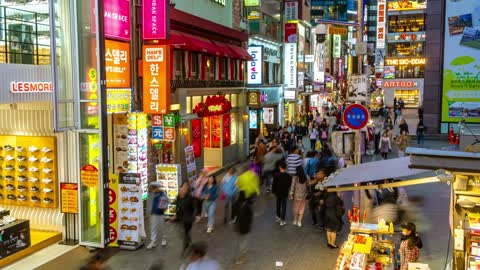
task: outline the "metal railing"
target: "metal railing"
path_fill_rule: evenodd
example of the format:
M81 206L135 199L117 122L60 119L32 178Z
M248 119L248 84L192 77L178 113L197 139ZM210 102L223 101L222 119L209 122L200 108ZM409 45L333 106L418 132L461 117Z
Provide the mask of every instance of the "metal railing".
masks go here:
M30 64L35 65L49 65L51 52L50 47L50 40L51 36L49 20L49 14L32 12L4 6L0 6L0 63Z

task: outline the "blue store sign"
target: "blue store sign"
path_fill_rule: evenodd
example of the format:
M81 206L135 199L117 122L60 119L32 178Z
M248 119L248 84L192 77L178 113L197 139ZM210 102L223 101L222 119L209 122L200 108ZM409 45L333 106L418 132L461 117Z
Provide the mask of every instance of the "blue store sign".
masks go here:
M164 140L164 129L163 127L159 127L153 126L152 129L152 139L163 140Z

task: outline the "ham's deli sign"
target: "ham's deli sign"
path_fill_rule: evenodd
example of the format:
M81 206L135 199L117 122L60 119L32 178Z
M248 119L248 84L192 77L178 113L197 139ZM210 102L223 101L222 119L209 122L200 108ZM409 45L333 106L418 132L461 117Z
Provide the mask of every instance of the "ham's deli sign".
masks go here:
M11 82L10 85L10 91L15 94L32 93L52 93L53 91L53 83L51 82Z

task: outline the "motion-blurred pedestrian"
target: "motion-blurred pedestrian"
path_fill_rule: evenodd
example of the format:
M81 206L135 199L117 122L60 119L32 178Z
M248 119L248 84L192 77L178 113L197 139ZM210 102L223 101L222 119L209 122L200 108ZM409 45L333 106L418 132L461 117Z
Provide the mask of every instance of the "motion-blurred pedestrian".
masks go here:
M191 230L193 225L195 208L194 203L194 199L191 193L190 188L188 182L186 182L181 185L177 199L176 214L170 221L176 221L180 222L183 226L183 241L182 258L186 252L192 241L191 236Z
M207 228L207 233L211 233L213 230L215 218L216 208L216 200L218 197L218 188L216 180L214 176L209 176L207 184L204 186L203 191L205 213L206 213L208 217Z
M232 167L224 176L222 182L222 196L225 201L224 220L224 224L228 222L228 221L229 215L233 221L234 217L233 205L235 201L238 189L237 190L236 184L237 178L238 178L235 167Z
M195 203L195 212L196 222L200 221L202 217L203 203L204 199L202 194L204 186L207 184L208 180L208 171L205 169L200 172L200 173L197 179L191 183L190 184L193 189L193 195Z
M206 256L207 252L207 244L203 242L200 242L192 244L191 249L191 253L189 263L185 268L184 266L180 267L180 270L221 270L220 264L216 261Z
M276 203L276 220L280 223L280 227L286 225L285 219L286 217L286 209L289 192L291 184L291 179L290 175L286 173L286 166L285 162L280 162L279 167L279 173L275 174L273 181L272 190L275 195L277 200Z
M302 226L303 217L306 203L307 200L309 200L311 195L309 191L308 180L306 175L301 165L296 168L296 174L292 177L292 181L290 191L290 197L293 201L293 210L294 218L293 225L300 227Z
M146 248L151 249L157 246L157 237L160 231L161 243L162 246L166 246L167 242L165 238L164 225L162 218L166 209L167 209L169 204L169 200L167 196L165 191L160 188L160 184L156 182L150 183L150 188L152 192L151 196L152 200L151 204L150 221L150 242Z
M345 212L344 203L336 192L327 192L325 200L325 226L327 230L326 235L327 233L327 246L330 248L338 248L336 242L336 238L337 232L341 231L343 224L342 216Z
M253 208L252 210L253 198L251 197L247 197L244 191L239 191L239 202L241 202L238 207L238 212L236 226L236 230L238 233L238 250L237 257L234 264L241 264L244 262L247 251L248 245L248 234L250 233L253 220Z

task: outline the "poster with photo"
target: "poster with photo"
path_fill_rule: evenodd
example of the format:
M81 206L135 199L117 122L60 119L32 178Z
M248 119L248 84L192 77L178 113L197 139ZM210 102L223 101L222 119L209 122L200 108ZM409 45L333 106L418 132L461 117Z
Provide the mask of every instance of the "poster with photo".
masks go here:
M114 142L113 140L114 148L114 168L115 174L124 173L128 172L128 145L129 141L128 134L128 118L127 114L113 114L113 130Z
M258 115L256 110L250 110L249 113L249 128L252 129L257 129L258 127Z
M140 243L141 232L144 231L142 194L141 183L139 174L131 173L121 173L119 179L119 183L118 188L119 192L118 205L118 244L121 248L130 249L135 249Z
M197 170L194 153L194 149L193 146L190 145L185 148L185 153L187 172L187 178L189 182L193 183L197 178Z
M263 119L265 124L274 124L274 108L268 107L270 108L263 108Z
M442 102L442 122L457 122L463 119L467 122L474 123L480 123L480 25L480 1L476 0L464 0L460 1L446 1L445 15L446 17L445 31L444 42L444 50Z
M176 212L176 202L179 189L181 182L182 177L181 176L181 164L160 164L156 166L157 181L160 185L161 189L165 191L170 201L169 206L165 213L167 215L174 215Z

